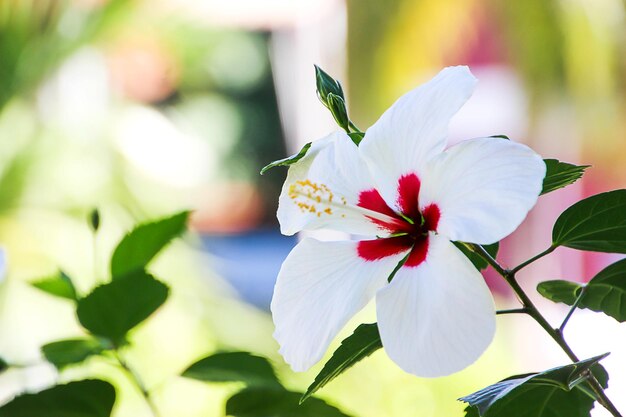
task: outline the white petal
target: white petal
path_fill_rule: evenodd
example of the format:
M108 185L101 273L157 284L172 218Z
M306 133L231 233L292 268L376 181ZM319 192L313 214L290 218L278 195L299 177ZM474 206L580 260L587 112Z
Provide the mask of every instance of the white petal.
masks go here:
M378 324L382 342L389 357L407 372L424 377L435 377L447 375L461 370L473 363L491 343L495 330L495 311L492 297L482 277L467 258L447 239L431 233L429 237L429 249L426 261L414 268L403 267L398 271L390 284L376 294Z
M386 283L388 277L406 252L399 253L376 261L366 261L358 257L357 250L358 242L351 241L335 242L322 242L309 238L300 242L292 251L283 264L278 277L271 305L271 309L276 329L274 335L280 346L280 353L295 371L304 371L321 359L329 344L351 317L363 308L374 295L377 290Z
M525 145L498 138L482 138L464 141L450 148L430 163L423 177L419 203L423 207L433 203L439 207L441 215L437 232L451 239L481 244L489 244L498 241L513 232L525 218L530 209L534 206L541 191L546 168L542 158Z
M367 132L359 148L371 169L372 175L379 183L379 190L389 204L395 204L398 178L403 175L413 173L420 175L427 161L445 149L449 121L471 95L477 82L467 67L447 67L430 81L406 94L396 101Z
M385 215L373 213L357 206L360 192L373 189L373 183L366 165L360 158L357 147L344 132L336 132L313 143L306 156L290 167L280 195L277 215L283 234L291 235L303 230L328 229L369 236L381 235L381 228L370 220L367 215L387 219Z

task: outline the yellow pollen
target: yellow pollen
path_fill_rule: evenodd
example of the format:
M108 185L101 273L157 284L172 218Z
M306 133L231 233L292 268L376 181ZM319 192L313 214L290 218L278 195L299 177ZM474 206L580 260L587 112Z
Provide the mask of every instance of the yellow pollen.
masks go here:
M334 195L327 185L320 183L315 183L308 179L304 179L295 182L289 186L288 195L302 212L307 213L313 213L320 217L323 215L332 215L333 211L331 207ZM340 197L343 205L347 204L346 198Z

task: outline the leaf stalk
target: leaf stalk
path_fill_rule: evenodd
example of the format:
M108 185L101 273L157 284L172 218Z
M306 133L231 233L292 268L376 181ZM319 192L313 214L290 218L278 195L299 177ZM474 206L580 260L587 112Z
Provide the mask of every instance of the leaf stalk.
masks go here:
M557 329L553 328L545 318L539 311L516 280L515 273L527 265L557 249L554 245L527 261L510 270L503 267L480 245L474 244L467 245L499 273L514 291L527 314L532 317L561 348L573 363L580 360L567 343L563 336L561 328ZM607 396L602 386L591 372L588 372L588 381L591 388L597 397L597 401L615 417L623 417L611 401ZM564 324L568 323L565 319Z

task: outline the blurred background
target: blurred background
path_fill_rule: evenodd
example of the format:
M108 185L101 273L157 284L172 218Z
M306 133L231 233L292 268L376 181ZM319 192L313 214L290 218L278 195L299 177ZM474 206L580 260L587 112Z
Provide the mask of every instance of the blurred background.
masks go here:
M468 64L480 82L475 95L451 123L450 143L471 137L501 134L530 145L544 156L592 166L581 182L542 198L523 226L501 246L500 262L512 266L550 246L550 229L559 212L583 197L626 184L626 45L625 6L621 0L529 0L509 3L493 0L229 0L1 0L0 5L0 241L6 252L7 266L0 289L0 356L26 367L0 375L0 400L86 375L105 376L121 387L115 416L149 416L149 410L120 373L96 360L58 374L42 361L38 347L47 342L81 334L70 305L37 291L27 283L63 268L84 292L106 277L107 259L118 240L134 223L193 208L192 234L170 247L151 269L174 288L166 307L134 333L135 344L129 357L154 393L164 417L222 416L225 398L238 387L208 385L175 377L193 360L219 349L249 350L270 357L289 388L303 390L322 365L304 374L291 373L278 354L268 309L276 273L296 239L280 235L275 217L278 194L286 171L279 167L260 177L261 167L336 129L332 117L316 99L313 64L318 64L345 85L351 117L364 131L397 97L434 76L445 65ZM530 318L499 316L496 341L476 364L456 375L431 381L406 375L380 351L322 389L320 396L355 416L461 416L464 406L455 399L514 373L524 373L567 363L567 359ZM609 393L619 408L625 409L626 330L609 319L577 311L565 334L581 358L612 351L604 365L612 372ZM562 249L524 270L519 279L556 325L567 310L534 297L535 283L548 279L587 280L618 257ZM515 298L489 270L486 275L500 308L517 307ZM96 240L87 227L86 216L96 206L104 219ZM371 306L345 328L342 337L351 333L358 323L376 319Z

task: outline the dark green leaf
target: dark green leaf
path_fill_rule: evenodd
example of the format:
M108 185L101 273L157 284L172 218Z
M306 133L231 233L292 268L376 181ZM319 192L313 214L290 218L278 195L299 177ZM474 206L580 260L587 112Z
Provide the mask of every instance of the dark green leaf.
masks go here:
M0 417L110 417L115 400L115 391L112 385L107 382L99 380L84 380L56 386L37 393L20 395L0 408Z
M189 213L187 210L167 218L144 224L138 226L125 236L115 249L111 261L111 273L113 279L119 278L130 272L137 270L144 269L153 258L172 240L181 234L185 231Z
M561 302L569 305L573 305L583 287L582 285L574 282L561 280L553 280L539 283L537 287L538 292L544 297L554 302Z
M346 107L344 99L337 95L332 93L328 93L327 100L328 108L339 127L343 129L347 132L349 132L349 121Z
M557 220L554 226L552 236L553 244L583 250L616 253L626 253L626 190L621 189L592 196L576 203L564 211Z
M236 417L346 417L347 415L343 413L338 409L317 398L312 398L304 404L299 405L299 400L302 394L300 393L287 391L283 389L277 389L256 387L254 388L247 388L239 392L230 398L226 404L226 415Z
M99 340L91 338L77 338L72 339L57 341L42 346L42 352L45 358L59 369L69 365L80 363L89 357L100 353L106 348Z
M340 345L309 387L301 400L303 402L308 399L311 395L352 366L361 360L367 357L382 347L382 344L376 322L371 324L360 324L352 335L342 341Z
M352 141L358 146L364 137L365 135L365 133L361 132L350 132L348 134Z
M78 297L74 286L69 276L67 276L64 272L60 271L59 273L50 277L31 283L31 285L49 294L74 301L76 301Z
M105 337L115 344L122 344L126 333L138 324L147 318L163 304L167 298L169 291L168 287L145 272L140 270L127 275L125 279L119 279L95 288L90 294L78 301L77 313L80 323L88 330L95 335Z
M626 258L605 268L584 285L566 281L550 281L539 284L538 290L545 297L555 302L561 302L572 306L582 290L584 292L578 305L579 308L585 308L598 312L602 312L614 318L620 322L626 321Z
M488 267L488 264L482 257L471 250L461 242L452 242L459 250L465 254L476 268L480 271ZM499 242L488 245L483 245L483 248L494 258L496 258L499 248Z
M543 186L541 194L542 195L567 186L575 182L582 177L586 169L591 166L587 165L579 166L559 161L555 159L544 159L546 166L546 176L544 177Z
M511 139L506 135L493 135L488 137L493 138L498 138L502 139L509 140Z
M271 365L267 359L244 352L224 352L211 355L196 362L183 372L182 376L199 380L213 382L243 382L250 386L281 386L277 378Z
M98 209L93 209L90 214L89 217L89 224L93 231L98 231L100 224L100 215Z
M9 364L2 358L0 358L0 373L1 373L5 371L9 368Z
M599 361L609 353L564 366L537 373L513 376L460 399L475 409L470 409L466 416L478 414L483 417L508 417L514 415L519 415L520 410L524 410L524 417L553 417L557 416L580 417L588 417L594 401L588 394L585 376Z
M312 142L308 142L310 143L305 144L303 148L296 154L283 159L278 160L271 163L262 168L260 174L262 175L270 169L279 166L286 166L291 165L297 162L305 156L311 146Z
M329 107L329 104L327 100L329 94L333 94L345 100L345 97L340 83L319 67L315 64L316 80L316 84L318 97L323 104L327 107Z

